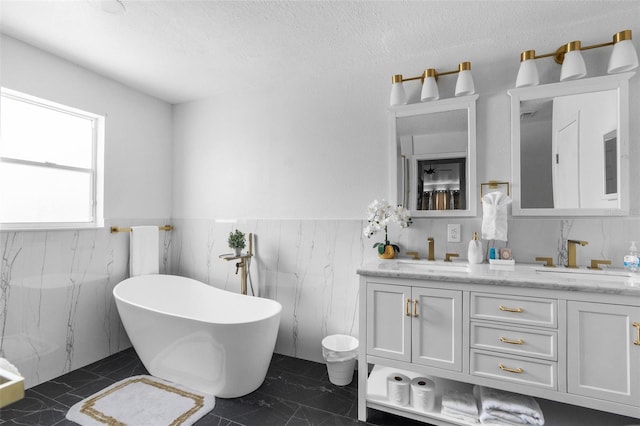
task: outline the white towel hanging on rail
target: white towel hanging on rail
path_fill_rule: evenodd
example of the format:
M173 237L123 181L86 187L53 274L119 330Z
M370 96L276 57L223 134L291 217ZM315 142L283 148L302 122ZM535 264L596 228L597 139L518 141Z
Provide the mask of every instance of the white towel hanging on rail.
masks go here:
M130 277L142 275L155 274L159 274L159 230L157 226L136 226L131 227L130 242Z

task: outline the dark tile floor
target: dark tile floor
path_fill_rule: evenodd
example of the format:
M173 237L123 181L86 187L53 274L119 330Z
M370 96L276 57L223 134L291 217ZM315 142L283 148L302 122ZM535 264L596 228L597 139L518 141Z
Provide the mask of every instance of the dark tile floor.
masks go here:
M199 426L295 426L318 425L336 426L365 424L357 420L357 392L356 379L348 386L336 386L330 383L325 365L281 355L274 354L265 382L258 390L241 398L229 399L216 398L215 408L194 425ZM72 405L86 397L126 377L143 374L148 374L133 349L128 349L105 359L29 389L25 393L25 398L0 410L0 426L16 425L69 426L76 424L65 419L65 414ZM369 409L368 425L389 426L425 426L425 424Z

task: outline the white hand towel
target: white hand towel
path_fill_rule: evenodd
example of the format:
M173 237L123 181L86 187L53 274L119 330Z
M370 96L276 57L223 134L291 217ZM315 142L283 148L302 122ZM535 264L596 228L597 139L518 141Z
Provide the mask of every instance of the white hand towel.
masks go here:
M540 426L544 425L544 417L539 405L535 399L529 396L476 385L474 388L474 393L480 402L481 411L480 416L481 423L486 424L503 424L531 424Z
M153 274L159 274L159 230L157 226L136 226L132 228L130 239L130 277L135 276Z
M484 195L482 198L483 211L482 232L482 239L493 240L507 241L507 232L508 228L507 221L507 206L512 202L511 198L502 192L495 191Z

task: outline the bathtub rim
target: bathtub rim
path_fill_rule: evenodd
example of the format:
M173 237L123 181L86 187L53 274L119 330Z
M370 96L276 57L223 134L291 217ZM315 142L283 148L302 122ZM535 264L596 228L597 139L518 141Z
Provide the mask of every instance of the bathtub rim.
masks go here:
M281 315L283 308L281 303L276 300L255 296L244 295L215 287L193 278L169 274L149 274L132 277L129 277L117 283L112 290L113 297L118 301L152 312L159 314L181 319L186 319L205 324L237 325L258 323ZM255 319L244 321L209 321L189 315L181 315L149 307L126 299L117 294L117 290L120 285L131 280L144 278L155 277L155 276L170 277L193 282L209 287L208 291L210 290L222 292L239 297L249 297L267 301L267 303L275 303L276 309L273 313Z

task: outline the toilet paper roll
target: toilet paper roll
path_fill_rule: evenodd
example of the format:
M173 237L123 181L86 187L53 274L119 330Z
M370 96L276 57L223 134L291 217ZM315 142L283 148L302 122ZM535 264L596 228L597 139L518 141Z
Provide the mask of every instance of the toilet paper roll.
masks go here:
M398 373L391 373L387 378L387 396L390 401L404 407L410 403L410 386L411 380L405 375Z
M413 406L416 409L424 411L433 411L435 408L435 383L431 380L425 377L418 377L411 380L410 384L411 392L411 398Z

